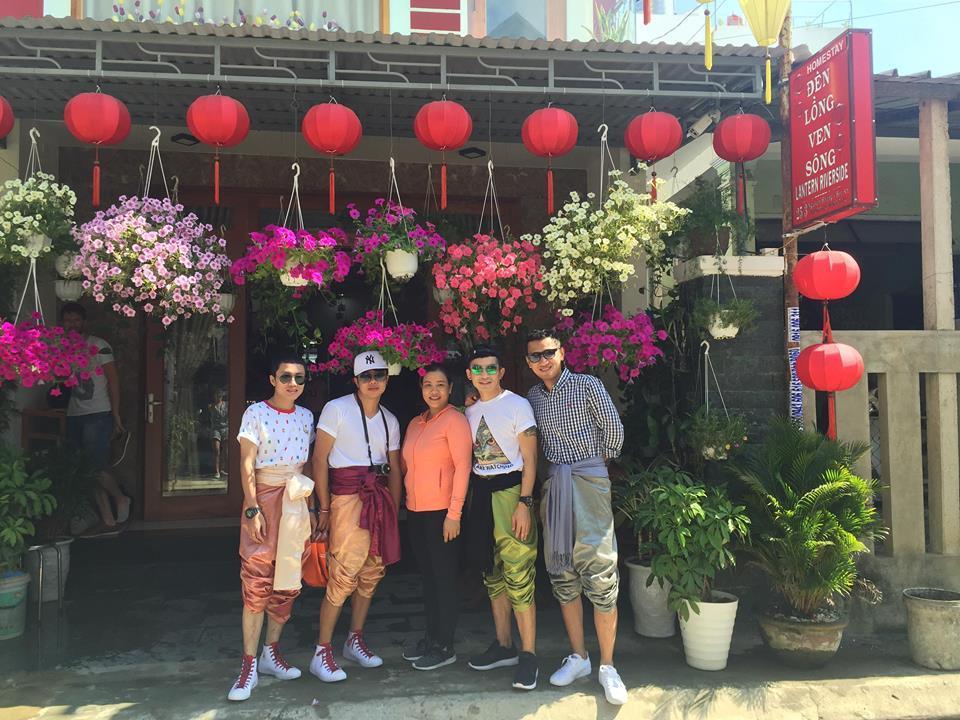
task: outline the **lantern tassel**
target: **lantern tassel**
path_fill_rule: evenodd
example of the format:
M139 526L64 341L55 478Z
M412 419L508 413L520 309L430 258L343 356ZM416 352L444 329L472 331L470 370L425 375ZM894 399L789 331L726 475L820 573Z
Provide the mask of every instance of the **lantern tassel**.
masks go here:
M643 0L643 21L644 25L649 25L652 19L652 0Z
M447 166L444 159L441 165L441 201L440 206L444 211L447 207Z
M554 179L552 167L548 166L547 173L547 214L552 216L555 210L554 199Z
M745 185L745 169L742 163L738 163L736 168L737 178L737 212L740 216L745 218L746 214L746 199L745 194L746 190Z
M765 103L768 105L772 103L772 71L771 58L768 50L766 55L765 64Z
M712 36L712 28L709 10L705 10L705 27L704 31L705 37L704 43L705 49L705 68L712 71L713 61Z
M836 403L835 392L827 392L828 414L828 421L827 438L834 441L837 439Z
M215 205L220 206L220 169L219 147L214 159L214 199Z
M651 172L651 176L650 189L651 202L657 202L657 174L655 170Z
M336 204L335 195L335 172L332 160L329 171L328 207L328 210L331 215L335 214L335 208Z
M101 189L101 172L99 158L99 146L96 146L95 151L95 159L93 169L92 188L92 203L94 208L98 208L100 205Z

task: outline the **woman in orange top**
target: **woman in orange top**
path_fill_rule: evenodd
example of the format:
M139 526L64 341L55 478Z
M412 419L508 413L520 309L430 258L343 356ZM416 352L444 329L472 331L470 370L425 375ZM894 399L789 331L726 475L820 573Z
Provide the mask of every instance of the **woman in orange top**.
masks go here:
M402 464L406 493L407 521L412 547L423 576L423 592L426 620L426 634L415 646L404 651L403 655L417 670L432 670L457 661L453 645L458 612L457 584L461 511L465 500L472 460L472 438L468 421L450 402L451 376L443 365L431 364L421 378L421 391L428 410L411 420L402 447Z

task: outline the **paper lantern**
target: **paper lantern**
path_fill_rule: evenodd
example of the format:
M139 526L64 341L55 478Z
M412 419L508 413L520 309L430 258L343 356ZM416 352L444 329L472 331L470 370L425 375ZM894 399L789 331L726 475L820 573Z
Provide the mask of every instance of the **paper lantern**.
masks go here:
M328 198L328 209L330 214L335 214L335 181L334 158L349 153L356 147L362 136L362 125L356 113L347 106L333 101L312 106L305 115L301 127L302 134L310 146L319 153L326 155L330 158Z
M741 113L726 118L717 125L713 138L713 144L715 151L720 158L736 164L737 212L746 216L746 196L745 181L746 177L744 163L758 158L766 152L771 138L771 130L769 124L759 115Z
M625 145L633 156L647 163L654 163L676 152L682 143L683 131L677 118L667 113L655 111L636 116L627 126L624 137ZM657 201L656 172L651 172L651 200Z
M748 25L758 44L766 49L765 74L765 102L769 105L772 101L772 80L771 61L769 48L778 44L780 32L783 26L786 15L790 7L790 0L738 0L745 15Z
M93 207L100 207L100 174L99 151L101 146L113 145L123 141L129 134L131 127L130 113L124 103L112 96L98 92L77 94L68 101L64 110L64 121L69 131L77 140L95 145L95 157L93 171Z
M567 111L559 108L549 107L535 111L527 117L521 128L521 139L526 149L533 154L548 159L547 175L547 213L551 216L554 212L554 180L551 164L552 158L564 155L571 151L576 144L578 133L578 124L575 117Z
M863 375L864 367L863 359L857 350L851 346L842 343L828 342L809 346L800 352L796 363L797 375L803 385L814 390L833 393L847 390L855 386Z
M709 8L705 8L704 13L705 18L704 29L704 46L705 58L704 65L707 70L711 70L713 63L712 33L711 16ZM700 5L706 5L714 1L712 0L696 0Z
M840 299L848 296L858 287L861 277L861 271L855 259L846 252L826 249L804 256L797 264L794 270L793 279L798 290L803 296L813 300L827 301Z
M250 125L249 115L244 105L235 99L218 94L198 97L188 108L186 119L190 132L202 142L215 147L214 168L214 203L220 205L220 149L237 145L247 137Z
M473 126L471 117L463 106L453 101L441 100L428 103L419 109L415 117L413 129L418 140L427 148L441 152L441 208L445 209L447 205L447 174L444 153L448 150L457 150L465 144L471 135Z
M12 130L15 122L15 117L12 106L3 96L0 96L0 140L6 137Z

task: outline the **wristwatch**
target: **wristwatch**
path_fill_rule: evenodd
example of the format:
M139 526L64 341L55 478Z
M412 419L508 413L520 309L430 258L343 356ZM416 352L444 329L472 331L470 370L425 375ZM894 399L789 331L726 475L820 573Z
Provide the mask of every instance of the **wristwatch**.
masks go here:
M261 512L261 508L256 506L255 506L244 509L244 514L247 519L252 519Z
M534 504L534 500L533 496L527 495L529 496L520 496L518 500L529 508L532 508Z

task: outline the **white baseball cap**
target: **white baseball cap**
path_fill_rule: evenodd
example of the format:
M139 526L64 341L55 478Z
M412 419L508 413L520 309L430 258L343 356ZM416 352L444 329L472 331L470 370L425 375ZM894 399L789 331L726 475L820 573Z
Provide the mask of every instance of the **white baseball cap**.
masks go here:
M354 363L354 376L358 376L362 373L369 370L384 369L388 369L388 364L380 353L374 350L370 350L359 353L355 358Z

